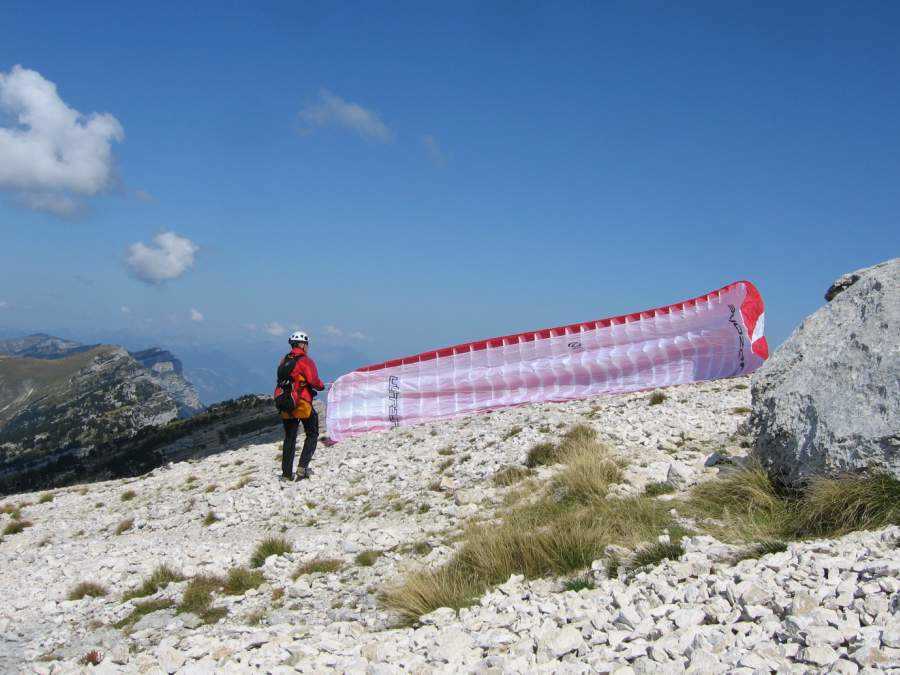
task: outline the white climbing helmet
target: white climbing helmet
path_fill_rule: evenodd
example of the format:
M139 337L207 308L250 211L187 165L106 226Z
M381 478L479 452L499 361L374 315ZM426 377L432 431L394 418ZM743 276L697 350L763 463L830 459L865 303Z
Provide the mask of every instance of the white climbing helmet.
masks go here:
M296 331L290 335L289 342L292 344L296 342L304 343L309 344L309 338L307 334L303 331Z

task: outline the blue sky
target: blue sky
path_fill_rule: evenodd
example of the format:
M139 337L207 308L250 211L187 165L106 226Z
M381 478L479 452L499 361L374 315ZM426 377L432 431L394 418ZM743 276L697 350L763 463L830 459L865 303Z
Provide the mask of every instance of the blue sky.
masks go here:
M680 9L667 3L253 3L44 3L6 4L0 32L0 71L9 78L17 64L55 85L61 102L82 114L109 113L117 124L91 138L111 151L106 164L91 154L81 176L46 174L24 188L0 143L0 331L10 334L42 330L84 339L216 348L245 361L282 350L280 328L304 327L327 355L327 376L364 363L466 340L613 315L689 298L745 277L757 283L766 302L769 343L778 344L816 307L834 276L898 255L900 196L900 8L894 3L698 3ZM160 233L173 232L193 246L169 271L127 264L137 242L151 248ZM12 126L9 109L0 112L0 128Z

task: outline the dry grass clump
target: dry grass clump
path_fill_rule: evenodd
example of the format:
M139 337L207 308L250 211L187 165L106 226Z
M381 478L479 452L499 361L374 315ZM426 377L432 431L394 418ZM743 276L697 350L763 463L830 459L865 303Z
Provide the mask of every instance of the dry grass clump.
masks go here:
M136 492L133 490L128 490L123 492L120 496L121 501L129 501L133 500L136 496Z
M32 523L27 520L22 519L18 520L13 520L6 525L3 531L3 536L21 533L25 529L32 526Z
M820 478L812 480L802 490L787 490L776 484L757 461L696 486L685 506L694 516L716 519L707 529L730 541L764 541L802 539L812 537L836 537L856 530L871 529L900 523L900 481L888 475L849 475L837 478Z
M369 550L359 553L355 558L356 565L367 567L374 565L378 558L382 555L382 551Z
M115 529L115 534L120 535L129 530L133 528L134 522L133 518L128 518L123 520L119 523Z
M163 564L158 566L146 580L136 589L126 592L123 596L123 601L152 595L164 588L170 583L176 583L184 580L185 578L181 573L167 565Z
M631 559L630 566L635 569L642 567L655 565L665 559L675 560L684 554L684 550L680 543L656 543L640 548Z
M223 587L225 593L231 595L242 595L248 590L256 588L263 584L265 580L263 573L257 570L250 570L244 567L236 567L229 570L228 574Z
M742 551L729 559L730 564L736 564L742 560L751 559L756 559L768 554L778 553L787 550L787 543L775 540L767 541L759 542Z
M250 476L243 476L229 489L236 490L241 489L247 485L251 482Z
M175 603L171 600L163 599L152 599L150 600L135 603L133 609L128 615L118 622L114 624L115 627L121 629L129 628L144 616L151 613L172 607Z
M222 519L214 512L211 509L205 516L202 522L203 526L209 526Z
M100 584L85 581L81 582L71 589L67 597L68 600L80 600L86 597L102 597L108 595L108 590Z
M515 484L528 477L534 472L530 469L516 466L509 466L499 471L492 476L492 480L495 485L503 487L507 487Z
M502 515L500 522L474 526L464 534L462 546L452 560L438 568L413 574L400 585L382 592L381 599L383 605L399 614L404 621L411 623L423 614L442 606L457 608L470 604L491 586L505 581L512 574L523 574L529 578L568 574L583 569L602 556L607 545L614 544L632 547L655 538L671 521L666 505L646 497L607 499L607 487L620 479L621 468L611 457L609 451L597 441L590 427L575 427L554 448L556 458L568 464L538 500L514 506Z
M649 400L649 405L658 405L663 403L667 398L666 394L661 391L655 391L650 395Z
M40 504L52 502L54 498L54 495L50 493L45 493L38 499L38 503Z
M645 485L644 494L649 497L654 497L665 494L670 494L675 492L675 488L671 484L664 482L655 482Z
M18 507L10 503L5 503L0 506L0 514L7 514L12 515L20 511Z
M295 580L304 575L319 573L333 573L341 569L344 564L342 560L333 558L317 558L301 564L297 567L292 575L292 579Z
M286 539L279 537L269 537L260 542L251 557L251 567L257 568L262 566L267 558L272 555L281 555L292 552L292 546Z
M213 593L222 590L226 582L220 577L209 575L200 575L192 579L183 593L182 600L178 607L178 611L184 613L193 613L206 623L214 623L227 614L227 609L213 606Z
M548 442L544 442L534 445L529 451L525 463L526 467L530 468L534 468L538 466L555 464L558 460L557 451L557 446Z

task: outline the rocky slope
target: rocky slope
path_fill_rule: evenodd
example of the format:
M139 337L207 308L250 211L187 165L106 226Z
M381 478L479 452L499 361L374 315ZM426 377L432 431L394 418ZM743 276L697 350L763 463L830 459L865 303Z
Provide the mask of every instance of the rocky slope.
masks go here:
M189 417L201 411L203 407L195 387L184 376L182 364L171 352L157 348L152 348L146 350L129 353L133 358L151 373L155 380L176 402L180 417Z
M125 349L113 346L98 346L86 351L55 360L0 357L0 407L4 408L4 418L0 419L0 447L7 462L22 455L38 457L62 448L86 448L110 439L130 436L144 426L165 423L178 415L177 406L152 375L131 357Z
M638 494L647 483L669 481L683 488L718 472L718 464L745 453L741 431L750 397L744 378L667 389L664 402L650 406L648 393L515 408L439 424L363 436L318 451L313 480L296 483L278 482L278 444L251 445L198 461L173 464L140 478L5 499L6 512L23 501L19 518L32 524L1 542L0 669L74 673L89 650L106 672L334 672L741 672L869 672L900 667L898 528L790 545L787 551L735 564L728 562L732 549L707 537L689 537L682 557L633 576L607 579L600 560L593 567L596 589L564 591L561 581L513 578L466 610L436 610L416 628L396 628L396 617L379 608L377 591L417 567L435 565L452 555L454 538L470 523L490 517L511 489L494 485L490 478L508 465L520 465L533 443L555 439L574 423L590 424L629 464L617 492ZM255 545L266 535L284 536L294 551L264 560L263 584L242 594L215 593L215 606L226 612L217 622L206 624L195 614L177 612L188 581L172 583L152 596L159 606L128 628L114 627L131 613L139 601L122 599L163 563L192 578L247 564ZM297 565L322 557L341 561L337 570L291 577ZM110 592L104 597L67 600L68 593L81 581L99 582ZM548 479L557 469L540 468L537 479Z

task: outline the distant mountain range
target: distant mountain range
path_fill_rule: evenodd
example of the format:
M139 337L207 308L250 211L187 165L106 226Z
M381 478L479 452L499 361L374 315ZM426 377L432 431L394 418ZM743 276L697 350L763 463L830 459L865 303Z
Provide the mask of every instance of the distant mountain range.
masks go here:
M23 455L38 456L65 448L83 451L114 439L129 438L146 426L165 424L173 419L188 417L203 409L195 388L183 377L181 363L169 352L153 349L132 353L117 345L86 345L49 335L37 334L18 339L0 341L0 465Z

